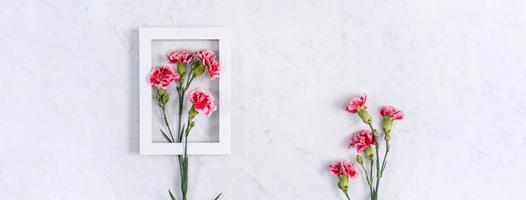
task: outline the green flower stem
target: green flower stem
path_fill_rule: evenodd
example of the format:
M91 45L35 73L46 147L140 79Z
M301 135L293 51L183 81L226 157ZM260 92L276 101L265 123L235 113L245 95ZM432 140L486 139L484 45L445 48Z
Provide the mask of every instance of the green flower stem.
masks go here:
M183 155L178 155L179 166L180 174L180 180L182 200L187 200L188 184L188 156L187 152L188 140L188 135L192 127L190 127L191 120L188 116L188 121L186 125L182 124L185 94L189 88L194 78L193 73L193 69L191 69L190 72L187 72L188 76L186 79L183 77L178 88L177 89L179 101L179 105L178 114L179 115L178 122L178 131L177 140L173 142L182 143L183 141L184 151ZM184 140L182 139L184 135Z
M373 191L373 190L370 178L368 173L366 169L363 164L364 163L360 163L360 165L362 168L366 176L366 178L371 194Z
M348 200L350 200L350 197L347 192L344 192Z
M195 67L195 74L193 65L197 63L192 63L192 65L189 72L185 72L186 65L184 66L178 66L178 71L182 77L177 88L177 90L179 101L179 108L178 112L179 116L178 121L178 126L177 139L172 141L179 143L183 143L184 151L182 155L178 155L179 166L180 172L180 180L182 200L187 200L188 184L188 138L190 131L194 125L192 120L195 115L190 116L190 113L187 117L187 123L182 125L183 110L184 108L185 94L189 88L194 79L200 75L204 72L204 66L198 63L196 64L201 66ZM195 112L193 106L190 110ZM216 197L217 200L221 194ZM185 78L186 73L188 76Z
M174 141L174 137L172 131L168 122L166 112L165 107L159 104L159 105L161 108L161 109L163 116L163 120L169 132L171 139L170 143Z
M188 152L188 136L187 134L184 138L184 157L183 161L184 171L184 180L185 180L181 187L181 191L183 195L183 200L186 200L186 195L188 191Z
M382 163L382 168L380 168L380 157L379 152L380 144L378 140L378 137L376 129L373 127L371 122L369 122L367 123L372 132L375 139L375 143L376 161L376 184L374 188L375 188L372 194L371 195L371 199L373 200L377 200L378 198L379 185L380 181L385 165L385 161L387 154L385 154ZM388 152L388 147L386 147L386 152Z
M182 157L182 169L183 169L181 173L182 180L181 181L181 188L182 196L183 200L187 200L188 182L188 168L189 170L188 163L188 137L190 132L193 127L192 125L192 121L191 117L188 117L187 125L186 123L185 126L187 128L183 128L184 134L184 153Z
M373 172L374 160L371 160L370 163L370 174L371 182L375 181L374 180ZM374 197L374 195L375 191L374 186L371 185L371 200L375 200Z
M185 91L180 91L182 92L178 92L179 103L178 116L179 114L178 123L178 129L177 136L178 140L173 142L177 142L177 143L181 142L181 140L182 132L181 134L182 129L181 125L182 121L182 114L184 104L183 103Z
M194 78L193 74L187 83L186 88L185 86L185 91L188 90L189 87L192 82L193 81L195 77ZM192 69L191 74L193 71Z
M385 169L387 163L386 162L387 157L390 149L390 145L389 141L386 140L386 148L384 156L382 163L380 175L381 178L383 175L383 173Z
M178 92L179 96L179 117L178 122L179 126L178 135L178 141L176 142L182 142L183 132L182 128L181 127L183 110L184 106L184 100L185 94L194 79L193 73L193 69L192 68L188 74L188 80L185 85L184 83L184 79L180 86Z
M180 85L177 89L179 102L178 113L179 118L178 119L178 124L177 141L174 141L174 143L180 143L182 139L182 132L184 128L182 125L182 118L184 103L184 98L185 92ZM181 192L184 200L185 199L186 200L186 187L184 186L186 181L185 176L184 156L182 155L178 155L178 159L180 175L180 182Z

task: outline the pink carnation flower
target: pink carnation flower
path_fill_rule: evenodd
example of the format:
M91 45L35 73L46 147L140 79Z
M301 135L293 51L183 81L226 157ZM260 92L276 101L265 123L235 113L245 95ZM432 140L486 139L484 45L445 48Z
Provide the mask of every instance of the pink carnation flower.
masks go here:
M354 132L350 139L349 148L353 147L356 148L359 153L364 151L368 146L374 144L375 142L375 140L373 136L371 131L363 129L355 132Z
M216 61L213 62L207 67L208 75L211 80L214 80L219 76L220 70L221 69L219 63Z
M360 108L365 108L366 98L367 100L367 95L365 94L361 95L363 96L353 98L351 101L346 104L346 110L352 113L356 113Z
M182 49L175 49L168 52L168 54L166 56L169 62L175 64L189 63L192 59L193 58L193 54L190 51Z
M216 112L216 108L214 104L214 98L212 95L205 91L199 88L196 88L190 92L190 101L193 105L195 109L197 112L205 114L206 117L210 116L215 110Z
M214 52L207 49L200 49L195 52L195 56L201 61L203 65L207 66L214 62L216 60Z
M385 117L389 117L395 120L401 120L404 118L404 114L398 109L392 106L383 106L382 108L381 106L380 112L381 116Z
M347 175L351 177L351 178L356 176L357 174L356 168L352 162L344 160L340 160L342 161L337 161L330 164L329 166L329 170L331 173L332 174L336 176L343 176Z
M207 49L201 49L197 51L196 51L195 55L207 69L209 77L213 80L219 76L220 69L220 65L215 56L214 52Z
M160 89L167 89L171 83L171 82L175 81L179 81L180 76L173 69L166 65L161 65L153 70L151 74L149 79L151 84L155 86Z

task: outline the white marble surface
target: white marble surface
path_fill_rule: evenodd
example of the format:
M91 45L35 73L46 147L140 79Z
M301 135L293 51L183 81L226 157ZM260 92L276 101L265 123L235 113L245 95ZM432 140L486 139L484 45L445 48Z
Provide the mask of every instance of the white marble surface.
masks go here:
M524 198L523 188L526 177L526 134L523 124L526 118L526 2L513 0L375 1L358 0L266 1L174 1L108 0L104 1L28 0L15 1L1 0L0 13L0 92L0 184L2 199L151 200L168 198L166 189L176 187L176 160L172 156L138 156L138 27L230 27L233 33L233 95L232 154L228 156L201 156L191 158L191 199L209 199L221 191L228 200L253 199L343 199L335 185L337 180L326 172L326 165L331 160L352 157L354 153L345 149L345 142L350 132L362 127L358 120L342 110L342 106L349 96L366 91L370 97L369 108L374 109L383 104L396 105L405 111L408 119L395 125L392 157L380 196L387 200L412 200L473 199L484 200ZM355 179L350 189L354 199L366 200L364 182Z

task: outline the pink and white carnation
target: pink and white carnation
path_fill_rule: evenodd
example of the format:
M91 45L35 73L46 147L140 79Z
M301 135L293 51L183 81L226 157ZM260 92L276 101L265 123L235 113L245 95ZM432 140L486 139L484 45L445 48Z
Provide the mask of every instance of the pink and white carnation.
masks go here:
M347 175L352 178L353 177L357 176L357 172L355 167L353 163L349 161L343 160L339 161L337 161L330 164L329 166L329 170L331 173L332 174L336 176L343 176Z
M151 84L160 89L167 89L172 82L175 81L179 81L180 77L178 73L177 73L171 68L167 65L160 65L151 72L149 80Z
M214 52L207 49L201 49L197 51L196 51L195 55L207 69L209 78L213 80L218 77L221 69L218 61L215 56Z
M214 104L214 97L209 93L199 88L196 88L189 93L190 101L193 105L195 109L198 113L202 113L207 117L211 115L217 109Z
M217 61L215 57L215 53L214 52L207 49L200 49L195 52L195 57L200 60L203 65L207 66Z
M383 106L382 108L381 106L380 112L381 116L386 117L392 118L394 120L401 120L404 118L404 114L398 109L392 106Z
M175 49L168 52L166 56L169 62L175 64L185 64L191 62L193 58L193 53L187 50L181 49Z
M359 108L366 108L365 105L367 99L367 95L365 94L361 95L363 96L352 98L351 101L346 104L346 110L352 113L357 113Z
M372 132L368 130L363 129L353 133L349 142L349 148L353 147L356 148L359 153L364 151L368 146L374 144L375 142L374 136L373 136Z
M221 69L220 66L219 62L215 61L214 61L208 66L207 67L208 75L211 80L215 80L219 75Z

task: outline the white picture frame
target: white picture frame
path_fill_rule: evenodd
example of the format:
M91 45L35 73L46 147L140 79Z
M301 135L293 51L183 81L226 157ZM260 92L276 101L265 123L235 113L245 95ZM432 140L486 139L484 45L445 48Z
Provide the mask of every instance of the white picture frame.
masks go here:
M191 41L202 40L211 40L218 41L219 61L221 65L221 73L219 77L219 112L213 114L219 114L219 130L218 142L188 142L188 154L199 155L212 155L229 154L231 150L231 59L230 30L223 28L139 28L139 48L140 64L139 68L140 119L140 155L179 155L183 153L183 143L153 143L152 138L153 131L152 126L153 115L152 108L152 103L153 99L152 88L148 81L148 77L152 69L152 42L156 40L187 40Z

